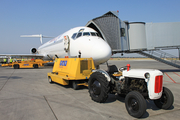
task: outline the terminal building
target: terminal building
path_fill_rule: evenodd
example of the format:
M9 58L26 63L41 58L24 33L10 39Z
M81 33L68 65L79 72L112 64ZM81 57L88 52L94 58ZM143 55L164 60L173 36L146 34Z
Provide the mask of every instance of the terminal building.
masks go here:
M97 31L104 40L110 45L113 52L114 53L138 53L142 55L146 56L175 67L180 68L180 62L179 60L180 56L179 54L179 58L170 54L166 53L161 50L166 49L178 49L180 55L180 33L179 35L180 27L180 22L162 23L154 23L134 22L122 21L118 16L118 12L112 11L110 11L99 17L93 19L89 21L85 26L90 27Z

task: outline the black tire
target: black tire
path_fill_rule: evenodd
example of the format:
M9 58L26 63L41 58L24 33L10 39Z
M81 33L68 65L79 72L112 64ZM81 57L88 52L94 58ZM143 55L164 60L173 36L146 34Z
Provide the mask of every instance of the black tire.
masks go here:
M35 68L38 68L38 64L33 64L34 69Z
M131 116L138 118L142 117L146 111L147 106L146 103L145 99L144 98L140 93L136 91L131 91L133 92L129 92L126 96L125 99L125 103L126 109Z
M92 73L90 77L88 82L88 86L89 92L91 99L97 102L102 103L106 101L108 97L109 89L110 89L109 82L108 83L107 79L102 73L98 72L93 72L95 73Z
M50 84L54 83L51 78L52 77L48 76L48 81Z
M174 97L172 93L168 88L164 87L163 86L163 91L162 95L160 99L154 100L154 102L157 107L161 109L168 109L172 106L174 101Z
M74 90L78 90L79 88L78 84L77 86L78 82L79 81L72 81L72 87Z
M14 69L19 69L19 64L15 64L13 65Z

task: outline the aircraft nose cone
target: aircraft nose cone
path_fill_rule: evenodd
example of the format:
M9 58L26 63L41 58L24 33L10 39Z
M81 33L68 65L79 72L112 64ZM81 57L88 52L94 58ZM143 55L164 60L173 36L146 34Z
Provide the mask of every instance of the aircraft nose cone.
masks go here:
M99 41L99 43L94 45L93 47L92 54L93 57L92 57L94 61L95 65L98 65L105 62L110 59L111 55L112 55L110 46L107 44L109 43L107 43L103 40L101 41Z

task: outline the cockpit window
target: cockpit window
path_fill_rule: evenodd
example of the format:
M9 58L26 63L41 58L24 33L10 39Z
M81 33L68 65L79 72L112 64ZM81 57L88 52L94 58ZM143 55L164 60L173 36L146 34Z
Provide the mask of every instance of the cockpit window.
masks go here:
M83 36L90 36L90 33L89 32L85 32L84 31Z
M75 39L76 35L78 34L76 33L74 33L71 38L74 39Z
M100 35L96 32L77 32L79 33L74 33L71 38L75 40L75 39L80 37L83 36L96 36L100 37ZM83 29L79 30L81 31L85 30Z
M81 35L82 37L82 32L81 32L79 33L78 33L76 38L80 37Z
M100 37L99 33L96 33L97 36Z
M85 29L80 29L79 32L83 32L84 30Z
M96 36L96 33L95 32L91 32L92 37L93 36Z

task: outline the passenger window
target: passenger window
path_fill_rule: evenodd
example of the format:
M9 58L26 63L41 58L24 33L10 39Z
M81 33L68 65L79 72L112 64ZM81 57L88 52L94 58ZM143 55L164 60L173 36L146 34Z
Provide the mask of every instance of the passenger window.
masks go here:
M92 32L91 33L92 36L96 36L96 33Z
M76 33L74 33L71 38L74 39L75 39L76 35L78 34Z
M90 36L90 33L89 32L85 32L84 31L83 36Z
M82 32L81 32L79 33L78 33L76 38L80 37L81 35L82 37Z

